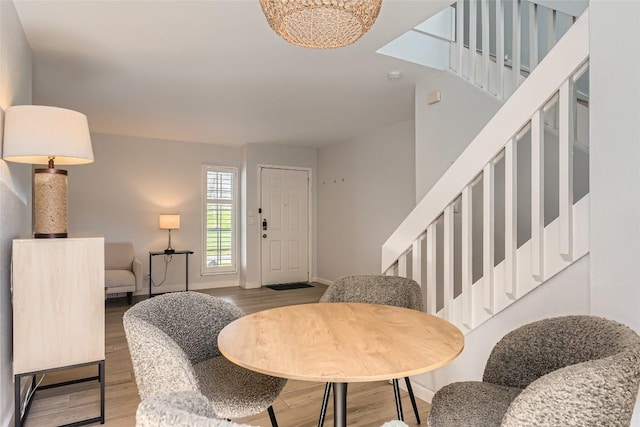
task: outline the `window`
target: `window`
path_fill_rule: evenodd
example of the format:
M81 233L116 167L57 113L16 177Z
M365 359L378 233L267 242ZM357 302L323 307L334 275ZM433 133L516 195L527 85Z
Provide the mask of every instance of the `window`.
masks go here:
M204 193L203 198L204 220L202 274L208 274L227 273L236 272L236 191L237 169L233 168L205 165L203 169Z

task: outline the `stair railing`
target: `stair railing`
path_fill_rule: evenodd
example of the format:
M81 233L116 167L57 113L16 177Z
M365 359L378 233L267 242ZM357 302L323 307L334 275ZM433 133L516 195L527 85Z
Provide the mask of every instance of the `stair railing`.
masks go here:
M532 289L528 282L541 283L586 253L584 239L574 233L573 150L576 96L573 85L588 67L589 46L587 10L490 121L382 246L382 272L389 274L411 277L422 285L428 312L441 315L465 330L472 329ZM544 113L558 104L559 212L556 227L558 244L545 245L544 184ZM518 142L525 133L531 133L531 237L527 244L527 257L518 256L517 211ZM482 179L482 287L472 283L473 238L472 226L473 187ZM505 168L504 224L504 260L498 269L495 264L495 165L503 159ZM461 263L461 289L456 291L454 285L456 253ZM455 218L458 211L461 216L461 242L454 239ZM436 227L440 217L443 231L437 234ZM438 281L445 283L438 296ZM438 254L438 242L442 248Z

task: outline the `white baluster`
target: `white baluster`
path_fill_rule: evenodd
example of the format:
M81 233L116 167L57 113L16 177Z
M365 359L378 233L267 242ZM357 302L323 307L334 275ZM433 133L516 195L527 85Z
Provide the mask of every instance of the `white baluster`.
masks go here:
M454 213L453 202L445 208L444 215L444 254L443 258L444 278L444 319L451 320L453 315L454 285Z
M529 52L530 56L529 61L529 71L532 72L534 68L538 65L538 40L539 36L538 21L538 4L531 2L529 4Z
M412 279L422 286L422 265L423 261L422 254L423 254L422 247L425 237L422 233L413 243L412 255L413 259L412 266L413 269L412 274Z
M463 189L461 204L461 218L462 222L461 231L462 243L461 266L462 278L463 324L469 328L474 328L473 303L472 280L472 244L473 240L472 227L472 185L470 184Z
M513 93L518 88L520 83L521 59L521 7L521 0L515 0L512 5L513 11L513 17L512 54L513 56L512 61Z
M538 110L533 116L531 120L531 188L532 195L531 238L532 249L531 252L531 272L534 278L540 282L544 280L544 121L542 117L542 111Z
M573 261L573 143L575 139L574 131L575 127L575 103L574 88L572 79L568 79L560 88L559 97L559 205L560 247L560 255L567 261Z
M387 275L392 276L397 276L398 270L398 260L396 260L396 261L387 271Z
M408 277L407 274L407 253L405 252L399 257L398 262L398 276L401 277Z
M496 62L497 66L496 81L496 94L499 99L504 99L504 58L505 54L504 49L504 12L502 0L496 0Z
M476 77L475 64L477 48L476 37L477 39L477 3L475 0L471 0L468 4L469 4L469 49L470 53L469 72L469 79L472 83L476 84L477 82Z
M513 138L508 141L505 147L505 265L505 293L512 299L518 298L517 285L517 140Z
M489 314L493 314L495 309L494 275L494 174L495 168L492 160L484 167L483 174L483 274L484 296L484 308Z
M456 3L456 31L457 53L458 67L457 72L458 76L463 77L463 70L464 38L464 1L460 0Z
M557 14L556 10L551 9L547 9L547 53L553 48L556 43L556 34Z
M428 226L426 236L426 253L427 275L427 312L431 314L437 314L437 283L436 266L437 262L436 257L436 226L434 222Z
M482 40L482 75L481 86L488 92L490 92L489 81L490 48L490 29L489 6L489 0L482 0L481 5L481 10L482 26L481 30Z

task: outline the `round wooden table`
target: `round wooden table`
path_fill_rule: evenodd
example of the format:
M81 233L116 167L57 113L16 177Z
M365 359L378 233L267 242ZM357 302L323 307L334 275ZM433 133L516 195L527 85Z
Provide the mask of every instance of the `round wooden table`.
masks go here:
M364 382L402 378L430 371L445 365L457 357L464 347L464 337L460 330L445 320L429 314L413 310L383 305L352 303L319 303L289 306L258 312L239 319L226 326L218 336L218 346L223 355L234 363L251 370L283 378L334 383L334 426L346 426L346 384L350 382Z

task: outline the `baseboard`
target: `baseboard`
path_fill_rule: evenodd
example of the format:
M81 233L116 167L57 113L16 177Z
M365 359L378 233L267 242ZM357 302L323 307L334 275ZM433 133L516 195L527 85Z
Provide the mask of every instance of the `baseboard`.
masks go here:
M331 286L334 282L329 280L317 277L313 277L312 280L312 282L316 282L324 285Z
M245 289L256 289L261 287L261 284L258 282L240 282L239 286Z
M411 385L414 393L414 396L430 404L434 396L435 392L419 383L416 381L411 381ZM401 389L407 391L405 382L402 380L400 380L399 383Z
M238 281L218 281L214 282L205 282L189 283L189 290L201 290L241 286ZM185 284L170 284L172 285L153 286L152 290L154 294L159 293L183 291L185 290ZM135 292L134 295L139 296L148 296L149 292L148 285L146 288ZM121 293L119 294L111 294L108 296L118 296L122 297L126 296L126 293Z
M190 284L190 290L201 290L212 289L232 287L236 287L240 285L238 281L218 281L214 282L201 282Z
M120 292L116 293L110 293L106 295L106 299L115 298L125 297L127 296L127 292Z

